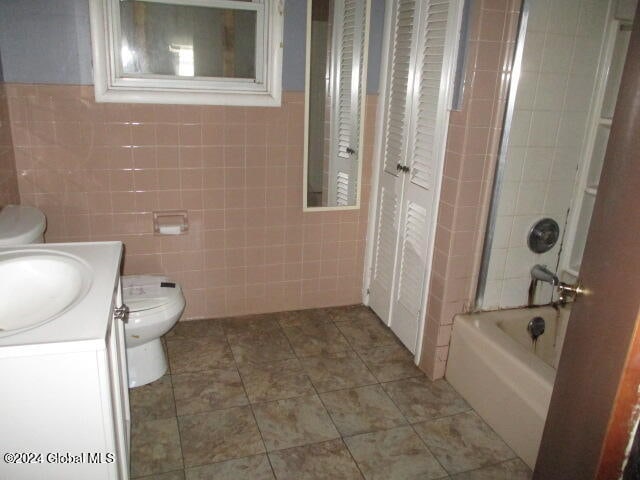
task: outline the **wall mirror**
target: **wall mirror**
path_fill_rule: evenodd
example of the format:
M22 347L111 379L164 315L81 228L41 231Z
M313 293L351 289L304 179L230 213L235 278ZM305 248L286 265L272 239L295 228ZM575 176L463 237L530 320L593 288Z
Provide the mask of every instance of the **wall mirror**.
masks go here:
M366 72L369 26L370 0L308 0L307 9L305 134L305 155L303 209L308 210L333 209L359 209L360 195L362 136L366 87Z
M283 5L281 0L91 0L90 5L96 97L99 101L249 105L279 105L281 85L282 16Z

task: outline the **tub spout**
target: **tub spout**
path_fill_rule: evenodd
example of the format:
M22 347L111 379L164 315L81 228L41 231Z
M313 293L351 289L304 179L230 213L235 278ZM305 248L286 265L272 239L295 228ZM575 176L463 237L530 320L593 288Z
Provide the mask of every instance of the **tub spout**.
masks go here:
M542 281L543 282L549 283L553 286L557 286L559 284L559 280L557 276L552 272L546 268L546 266L537 264L532 267L531 272L531 280L528 293L528 306L530 307L534 306L534 301L538 282Z
M532 280L545 282L555 286L559 285L559 280L557 276L552 272L545 267L547 266L537 264L531 268L531 276Z

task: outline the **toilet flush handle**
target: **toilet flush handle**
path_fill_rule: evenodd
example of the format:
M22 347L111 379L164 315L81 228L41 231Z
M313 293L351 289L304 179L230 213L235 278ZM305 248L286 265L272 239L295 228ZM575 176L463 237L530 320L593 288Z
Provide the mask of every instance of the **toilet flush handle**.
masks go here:
M128 321L129 307L125 304L124 303L119 307L117 307L114 311L114 318L117 320L121 320L125 323L129 322Z

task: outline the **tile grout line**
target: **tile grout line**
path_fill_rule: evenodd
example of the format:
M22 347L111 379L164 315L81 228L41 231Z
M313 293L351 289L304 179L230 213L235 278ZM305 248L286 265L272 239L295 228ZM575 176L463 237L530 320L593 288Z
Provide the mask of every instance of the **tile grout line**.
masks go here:
M329 410L325 404L320 394L315 385L305 370L305 373L309 379L312 387L321 404L325 410L339 437L338 437L342 444L345 448L357 469L363 479L367 479L362 471L360 466L354 457L348 446L344 440L344 438L331 414ZM330 314L328 314L330 322L337 328L340 333L344 337L342 333L333 321ZM302 363L294 348L294 354L302 366ZM347 338L345 336L345 340L349 346L351 346Z
M184 456L182 437L179 418L177 414L177 404L175 395L175 391L173 383L173 373L171 373L171 368L169 363L170 379L172 395L173 399L176 422L178 433L178 437L180 445L180 451L184 473L186 478L186 468L187 468Z
M264 448L264 454L269 464L273 477L277 479L276 473L270 458L266 443L255 414L254 408L249 396L241 373L238 364L238 360L235 355L232 348L229 340L228 335L224 328L224 325L222 325L223 332L226 344L231 352L236 371L241 382L244 393L246 398L254 420L257 429L262 443Z

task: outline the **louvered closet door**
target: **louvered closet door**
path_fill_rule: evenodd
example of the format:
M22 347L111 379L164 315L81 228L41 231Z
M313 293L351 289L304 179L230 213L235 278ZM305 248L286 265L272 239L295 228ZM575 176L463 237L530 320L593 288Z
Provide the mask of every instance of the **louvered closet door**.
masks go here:
M390 52L385 111L385 140L380 177L369 302L372 308L388 325L409 350L415 353L423 315L434 234L434 213L437 203L448 117L448 95L455 55L455 30L458 26L459 0L409 0L395 3L394 27Z
M329 191L330 205L341 206L356 204L357 186L360 153L359 148L360 115L363 95L361 85L363 81L363 58L366 32L361 19L367 15L367 2L360 0L336 0L334 7L334 26L333 47L337 54L335 58L339 60L334 63L333 86L332 123L335 133L332 137L336 142L331 148L331 161L329 167Z
M420 325L426 284L431 258L431 247L434 233L433 216L437 203L435 181L440 177L446 131L448 123L447 84L450 80L449 71L444 71L445 59L445 47L451 0L432 0L421 2L420 26L413 94L413 104L408 139L407 164L410 170L405 174L398 257L398 266L396 270L395 289L390 326L406 347L415 353Z
M407 129L409 122L410 95L412 86L410 79L412 47L416 40L414 32L416 0L400 0L394 3L392 38L390 44L387 77L387 91L384 120L384 142L379 184L377 213L369 292L369 301L371 308L389 325L394 280L403 184L404 178L396 166L404 164L407 148Z

